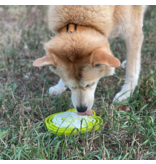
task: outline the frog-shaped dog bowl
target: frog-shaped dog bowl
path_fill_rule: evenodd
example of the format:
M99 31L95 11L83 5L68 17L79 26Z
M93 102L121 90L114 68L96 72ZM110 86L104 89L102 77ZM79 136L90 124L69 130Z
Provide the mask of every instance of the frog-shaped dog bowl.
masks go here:
M103 119L97 116L96 115L95 111L92 110L93 116L82 115L78 115L76 109L72 108L74 109L69 109L68 111L64 112L56 113L51 115L45 119L45 123L48 130L52 133L58 135L66 135L66 136L70 135L79 134L83 134L86 132L94 131L98 130L103 123Z

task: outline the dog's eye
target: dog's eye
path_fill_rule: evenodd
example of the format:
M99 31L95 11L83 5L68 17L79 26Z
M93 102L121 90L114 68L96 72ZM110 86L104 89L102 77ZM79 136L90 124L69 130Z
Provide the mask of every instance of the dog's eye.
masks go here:
M88 88L94 85L96 83L94 83L86 85L86 88Z
M101 66L103 64L96 64L95 67L97 68Z
M77 89L77 87L72 87L72 89Z

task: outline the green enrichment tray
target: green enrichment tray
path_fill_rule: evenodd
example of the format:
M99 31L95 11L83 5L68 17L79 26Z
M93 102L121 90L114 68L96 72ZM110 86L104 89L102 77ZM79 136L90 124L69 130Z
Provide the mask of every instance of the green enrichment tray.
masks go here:
M74 109L69 109L68 111L64 112L56 113L51 115L45 119L45 123L48 130L52 133L58 135L67 135L65 136L77 134L82 134L86 132L89 132L93 130L95 131L98 130L103 123L103 119L97 116L96 115L95 111L92 110L93 116L77 115L77 110L73 108Z

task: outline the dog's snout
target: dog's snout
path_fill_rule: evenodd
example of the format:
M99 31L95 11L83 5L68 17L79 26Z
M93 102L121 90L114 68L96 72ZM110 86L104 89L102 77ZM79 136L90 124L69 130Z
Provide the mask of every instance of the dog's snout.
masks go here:
M76 107L77 111L81 113L85 112L87 109L87 107L85 106L78 106L80 107Z

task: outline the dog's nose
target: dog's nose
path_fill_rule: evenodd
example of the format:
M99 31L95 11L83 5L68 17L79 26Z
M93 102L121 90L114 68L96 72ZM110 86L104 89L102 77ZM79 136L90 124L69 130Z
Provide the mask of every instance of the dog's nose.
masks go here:
M87 107L85 106L78 106L80 107L76 107L77 111L81 113L85 112L87 109Z

